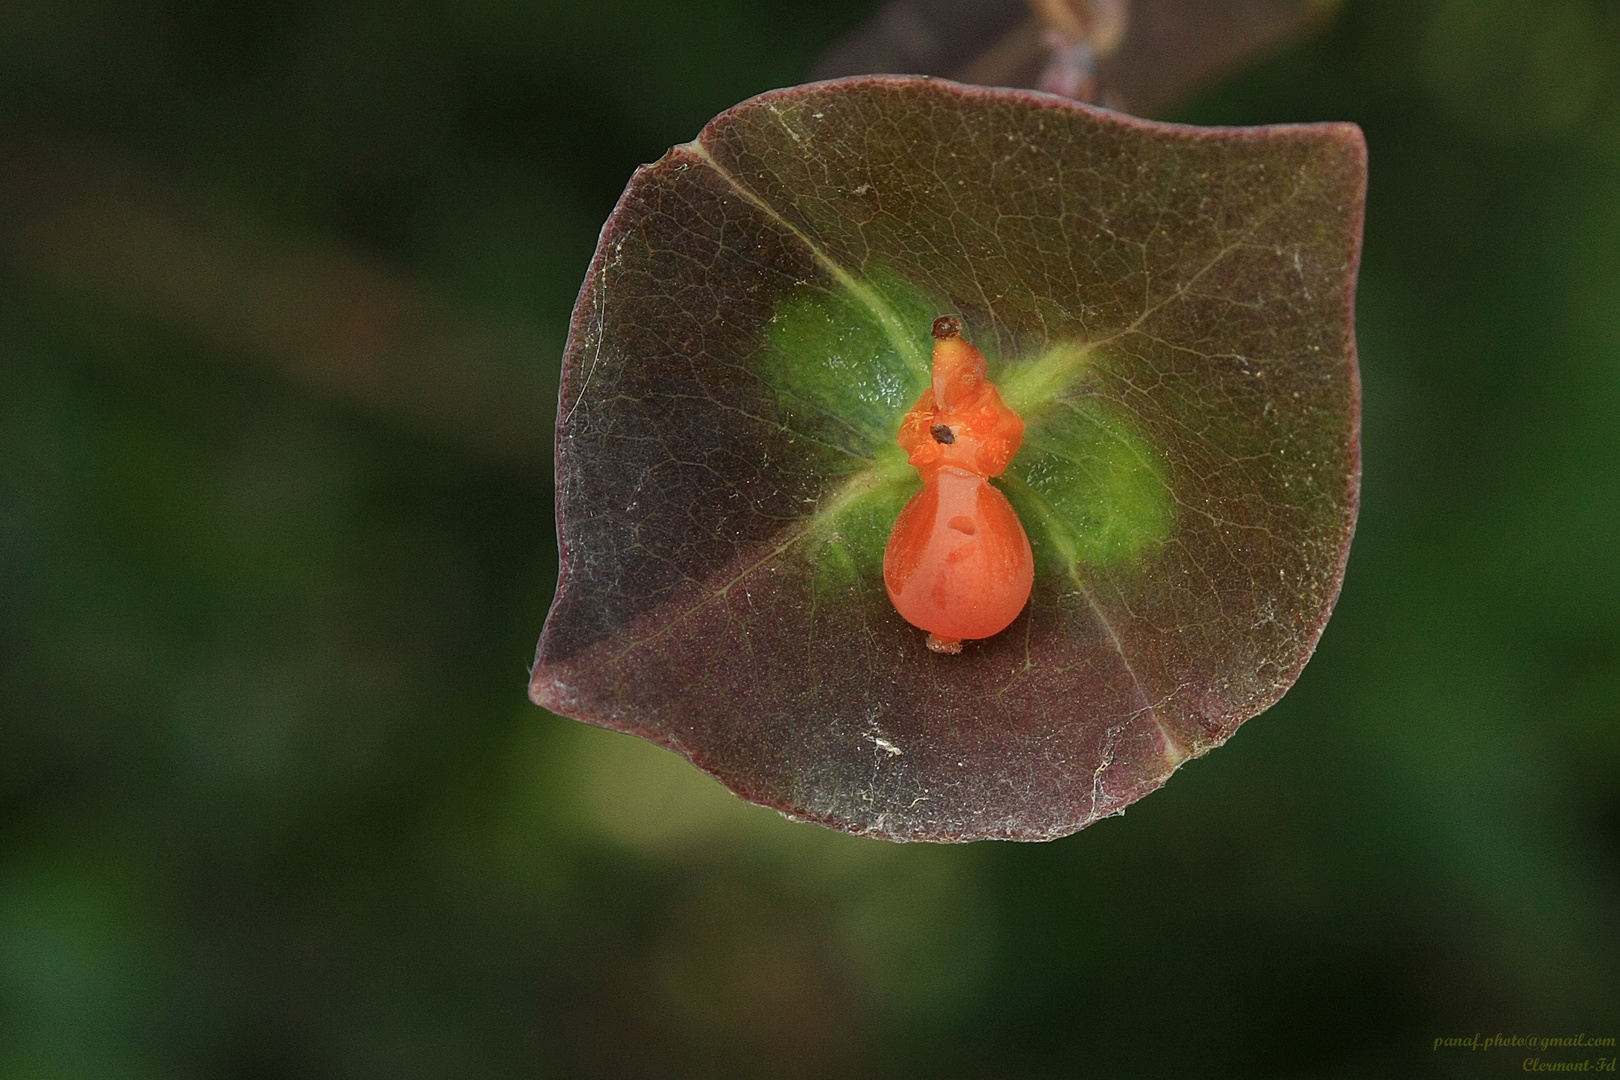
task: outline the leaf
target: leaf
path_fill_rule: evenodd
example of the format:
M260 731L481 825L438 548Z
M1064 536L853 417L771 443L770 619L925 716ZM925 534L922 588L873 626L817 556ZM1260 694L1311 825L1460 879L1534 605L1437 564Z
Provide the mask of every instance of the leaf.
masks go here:
M545 708L671 746L744 797L843 830L898 839L1055 838L1122 809L1282 696L1309 657L1338 593L1358 499L1358 403L1351 312L1365 179L1365 145L1352 124L1207 130L1135 120L1051 97L918 79L864 78L772 92L739 105L634 177L605 229L575 312L560 392L557 461L561 578L533 672L531 696ZM881 579L882 549L898 509L920 483L893 441L902 415L927 379L932 319L958 314L1007 400L1028 422L1024 448L1000 483L1020 513L1037 555L1035 587L1028 609L1002 634L941 657L892 608Z
M1111 18L1104 40L1090 41L1080 61L1091 66L1084 99L1143 116L1161 115L1213 80L1321 24L1339 5L1337 0L1107 0L1091 0L1092 11L1105 6L1118 10L1117 26ZM1064 35L1053 36L1033 11L1063 6L1065 0L1032 4L1025 0L890 0L862 25L828 49L813 66L813 78L883 73L935 75L986 85L1053 89L1053 75L1067 58L1056 51ZM1085 0L1066 0L1073 7L1085 10Z

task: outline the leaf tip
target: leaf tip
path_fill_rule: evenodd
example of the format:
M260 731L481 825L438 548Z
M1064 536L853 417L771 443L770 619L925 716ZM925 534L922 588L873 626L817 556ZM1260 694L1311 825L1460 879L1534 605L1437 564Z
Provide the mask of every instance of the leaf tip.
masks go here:
M561 686L552 676L546 666L538 661L531 672L528 688L528 697L532 703L551 712L566 713L568 694L560 692Z

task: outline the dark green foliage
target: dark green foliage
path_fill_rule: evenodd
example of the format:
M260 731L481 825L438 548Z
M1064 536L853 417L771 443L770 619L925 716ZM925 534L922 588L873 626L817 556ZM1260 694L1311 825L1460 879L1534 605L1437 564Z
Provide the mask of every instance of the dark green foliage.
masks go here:
M220 186L264 226L395 261L496 322L532 329L531 365L553 365L596 232L631 172L745 95L794 82L822 44L865 12L839 5L153 4L11 4L0 17L6 146L0 362L0 1075L99 1077L1231 1076L1506 1076L1520 1058L1431 1050L1435 1037L1485 1032L1619 1034L1620 612L1620 89L1614 4L1590 2L1560 31L1532 93L1478 44L1447 42L1429 4L1352 2L1326 36L1235 80L1182 115L1203 124L1353 119L1368 132L1373 170L1358 322L1366 400L1364 505L1343 596L1314 660L1282 704L1129 814L1052 845L896 846L838 836L747 807L668 752L539 713L522 696L535 627L552 593L550 460L492 465L479 435L432 434L280 372L238 338L65 265L41 267L27 217L46 138L79 147L80 172L125 174L128 159ZM1469 106L1498 80L1520 109L1505 130ZM1428 57L1463 46L1486 62L1434 69ZM148 251L136 275L156 280L175 265Z

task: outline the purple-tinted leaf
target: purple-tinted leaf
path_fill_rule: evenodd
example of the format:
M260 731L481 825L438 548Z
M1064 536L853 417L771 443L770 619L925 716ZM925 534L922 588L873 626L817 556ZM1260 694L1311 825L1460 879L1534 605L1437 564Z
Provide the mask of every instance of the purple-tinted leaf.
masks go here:
M1026 0L891 0L849 36L834 44L817 62L811 74L817 78L883 73L936 75L984 85L1051 89L1143 116L1159 115L1211 81L1322 21L1337 5L1337 0L1045 0L1033 5ZM1100 40L1069 34L1048 15L1045 23L1031 11L1071 6L1084 17L1089 6L1104 26ZM1078 87L1064 86L1064 69L1077 66L1085 70Z
M558 431L559 591L541 641L530 694L546 708L671 746L745 797L843 830L905 839L1052 838L1122 809L1282 695L1308 659L1337 595L1356 509L1358 397L1351 316L1365 177L1365 146L1353 125L1207 130L1142 122L1041 95L875 77L773 92L737 106L634 178L605 229L577 308L564 364ZM896 512L920 483L893 442L901 416L926 381L932 319L957 314L1029 431L1001 485L1019 511L1037 554L1035 587L1028 608L1004 633L941 657L893 610L881 578L882 549Z

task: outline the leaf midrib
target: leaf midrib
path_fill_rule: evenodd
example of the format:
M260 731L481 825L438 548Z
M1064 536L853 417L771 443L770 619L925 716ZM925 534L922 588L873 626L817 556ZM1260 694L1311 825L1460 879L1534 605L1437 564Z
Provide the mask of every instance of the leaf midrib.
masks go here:
M911 367L926 370L928 361L898 315L875 290L842 266L806 233L771 205L748 185L718 162L700 142L696 140L682 147L711 169L739 195L804 245L814 260L871 313L890 342Z

